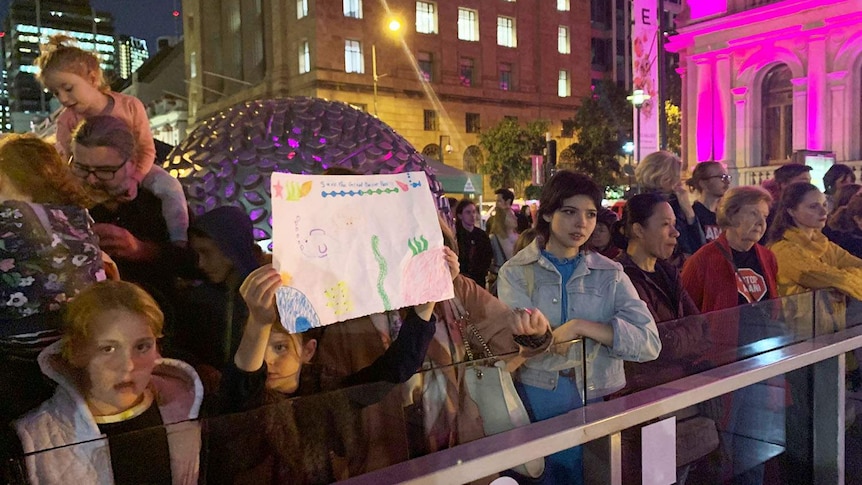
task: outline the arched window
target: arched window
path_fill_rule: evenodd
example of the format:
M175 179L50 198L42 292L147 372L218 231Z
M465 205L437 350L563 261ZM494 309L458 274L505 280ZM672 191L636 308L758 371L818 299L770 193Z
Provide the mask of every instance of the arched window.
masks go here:
M763 164L781 163L789 159L792 154L793 116L793 93L791 80L792 76L790 68L785 63L772 68L764 78L762 94L762 130Z
M424 147L422 151L422 155L433 159L440 160L440 149L439 145L435 144L429 144Z
M466 149L464 155L464 162L463 169L468 172L475 173L479 173L479 168L484 162L482 151L478 146L473 145Z

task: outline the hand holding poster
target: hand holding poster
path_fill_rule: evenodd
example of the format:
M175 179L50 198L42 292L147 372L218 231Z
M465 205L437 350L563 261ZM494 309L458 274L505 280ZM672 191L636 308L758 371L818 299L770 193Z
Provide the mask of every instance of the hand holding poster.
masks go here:
M273 225L273 264L282 276L283 286L277 290L276 300L283 326L292 333L371 314L434 301L453 299L452 279L443 254L443 240L427 178L423 171L388 175L340 176L302 175L273 172L271 182Z

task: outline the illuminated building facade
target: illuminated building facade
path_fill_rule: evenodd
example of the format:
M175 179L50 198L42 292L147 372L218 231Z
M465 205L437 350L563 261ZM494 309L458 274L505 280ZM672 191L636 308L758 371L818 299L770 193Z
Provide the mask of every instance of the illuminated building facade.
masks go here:
M834 152L837 161L857 166L862 158L862 0L688 0L686 17L679 17L678 35L672 36L666 48L681 55L679 71L682 77L683 156L690 162L713 160L725 162L741 183L756 183L769 176L776 165L786 163L794 152L805 150Z

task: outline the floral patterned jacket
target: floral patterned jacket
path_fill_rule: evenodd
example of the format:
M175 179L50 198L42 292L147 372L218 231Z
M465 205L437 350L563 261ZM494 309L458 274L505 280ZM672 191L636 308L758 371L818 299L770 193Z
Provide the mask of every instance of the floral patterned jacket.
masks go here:
M70 206L35 204L17 201L0 202L0 322L5 322L59 309L65 301L72 298L88 285L105 277L98 240L92 230L90 216L86 209ZM8 333L0 326L0 336Z

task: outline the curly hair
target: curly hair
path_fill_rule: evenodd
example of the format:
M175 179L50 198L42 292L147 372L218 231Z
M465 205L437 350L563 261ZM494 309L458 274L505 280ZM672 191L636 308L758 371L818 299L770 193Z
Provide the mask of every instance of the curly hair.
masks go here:
M105 78L100 65L100 61L96 54L84 50L74 45L75 39L64 34L58 34L50 37L47 43L40 45L40 55L35 59L34 65L40 69L36 75L37 79L41 84L45 84L45 75L50 72L67 72L75 74L85 79L95 75L96 81L95 86L101 91L106 92L110 91L110 87Z
M77 178L69 170L68 165L61 160L60 156L54 147L32 134L9 134L0 139L0 172L19 191L30 196L32 202L43 204L54 204L75 205L83 207L90 207L92 203Z
M663 187L676 185L681 179L682 162L677 156L672 153L665 151L658 151L650 154L643 158L639 163L635 171L635 176L638 183L647 191L656 190L664 190Z

